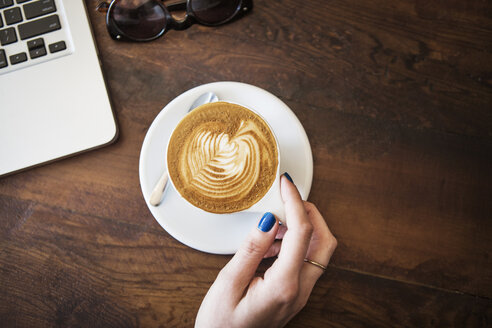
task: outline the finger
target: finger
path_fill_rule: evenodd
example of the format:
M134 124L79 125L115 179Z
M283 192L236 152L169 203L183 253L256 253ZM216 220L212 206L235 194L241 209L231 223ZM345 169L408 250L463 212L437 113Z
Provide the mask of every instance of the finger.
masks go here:
M283 225L279 225L279 228L275 237L275 239L283 239L284 236L287 230L287 228Z
M281 248L282 242L281 240L275 240L273 244L270 247L264 256L264 258L268 258L277 256Z
M328 265L330 259L338 243L327 225L325 220L315 205L309 202L304 202L307 215L313 226L313 232L310 244L306 255L308 258L324 265Z
M240 298L254 276L259 264L273 243L278 229L278 221L273 214L266 212L260 220L258 226L251 231L229 263L223 268L220 274L220 279L227 281L230 287L230 293Z
M305 257L320 264L327 266L334 251L337 245L337 241L329 229L323 217L314 204L308 202L304 202L307 214L313 226L313 235L308 250ZM305 263L301 272L301 290L309 296L316 282L324 272L322 269L309 263Z
M313 228L311 223L307 216L302 200L298 191L294 184L288 180L285 176L281 176L281 193L284 204L286 216L287 230L283 238L282 246L278 258L278 265L287 276L287 279L292 279L299 276L309 244Z

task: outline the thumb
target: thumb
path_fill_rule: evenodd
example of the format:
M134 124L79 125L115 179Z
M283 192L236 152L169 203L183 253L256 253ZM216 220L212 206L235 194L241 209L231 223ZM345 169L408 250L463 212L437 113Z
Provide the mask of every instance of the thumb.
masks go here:
M254 276L258 266L262 259L273 243L278 229L278 222L274 215L268 212L263 215L258 224L258 226L251 231L229 263L224 268L222 273L227 275L229 281L241 295L244 290L249 284Z

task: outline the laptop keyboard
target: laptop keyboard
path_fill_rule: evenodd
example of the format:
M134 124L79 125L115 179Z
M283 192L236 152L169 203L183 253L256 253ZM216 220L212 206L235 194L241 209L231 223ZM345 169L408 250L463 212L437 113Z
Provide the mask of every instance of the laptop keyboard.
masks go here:
M9 72L60 57L71 53L71 45L69 32L65 22L65 17L61 0L0 0L0 75Z

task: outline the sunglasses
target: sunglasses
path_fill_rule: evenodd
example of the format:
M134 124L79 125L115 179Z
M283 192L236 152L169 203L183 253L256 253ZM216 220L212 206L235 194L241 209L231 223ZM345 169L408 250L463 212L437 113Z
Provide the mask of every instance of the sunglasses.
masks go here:
M166 5L160 0L113 0L110 2L102 2L95 8L101 12L106 12L106 23L108 31L111 37L116 40L135 41L150 41L156 39L161 36L169 30L184 30L196 23L207 26L216 26L224 24L236 19L252 9L252 0L181 0L175 1ZM172 17L171 12L185 10L184 18L179 20Z

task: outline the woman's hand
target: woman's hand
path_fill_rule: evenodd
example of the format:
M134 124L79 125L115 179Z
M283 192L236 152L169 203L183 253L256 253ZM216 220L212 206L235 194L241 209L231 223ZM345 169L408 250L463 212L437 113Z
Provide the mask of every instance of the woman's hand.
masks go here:
M251 232L232 259L220 272L204 299L197 315L195 327L282 327L304 307L316 282L325 270L315 265L304 262L305 257L326 267L336 247L337 243L316 207L308 202L303 202L295 186L283 175L281 179L281 192L286 214L287 229L283 226L279 227L278 221L271 213L266 213L260 221L258 227ZM258 266L263 257L279 256L263 277L254 277Z

